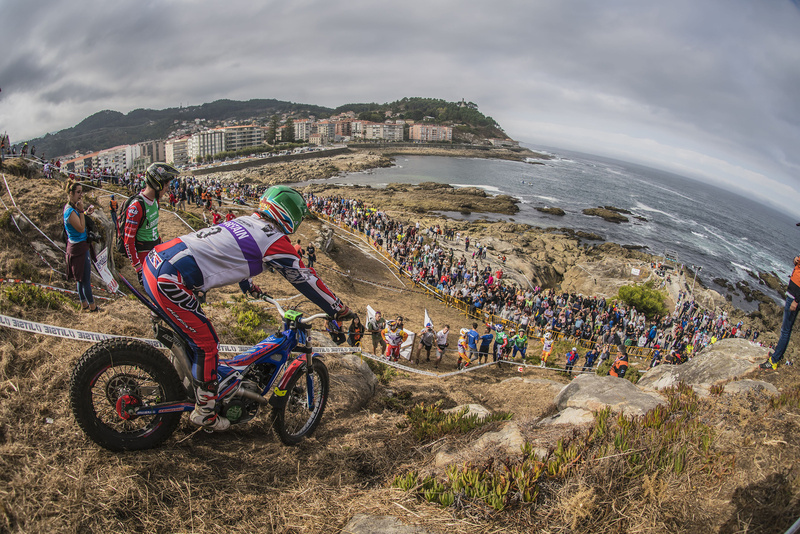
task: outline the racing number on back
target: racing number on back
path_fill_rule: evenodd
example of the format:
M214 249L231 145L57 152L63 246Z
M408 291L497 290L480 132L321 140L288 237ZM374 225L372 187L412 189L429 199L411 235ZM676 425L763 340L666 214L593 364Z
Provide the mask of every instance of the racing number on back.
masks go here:
M201 230L195 234L198 239L202 239L218 233L222 231L222 228L219 226L215 226L210 228Z

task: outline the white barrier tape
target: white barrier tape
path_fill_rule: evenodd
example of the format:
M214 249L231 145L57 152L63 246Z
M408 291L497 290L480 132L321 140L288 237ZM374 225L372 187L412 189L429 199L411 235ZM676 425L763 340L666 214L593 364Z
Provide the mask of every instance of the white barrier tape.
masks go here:
M157 348L167 348L157 340L144 338L131 338L131 336L121 336L73 329L40 323L2 315L0 315L0 326L3 326L14 329L34 333L69 339L94 342L115 338L129 338L145 342ZM219 348L220 352L233 353L240 353L249 350L252 346L232 345L219 344Z
M78 295L77 291L33 282L30 280L0 278L0 284L11 284L30 285L39 287L46 289L69 294ZM95 299L108 301L113 299L108 297L98 296L94 296Z
M139 338L78 330L30 321L4 315L0 315L0 326L33 333L75 340L94 342L115 338L129 338L145 342L157 348L166 348L162 343L155 339ZM334 354L357 353L361 351L360 347L318 347L312 349L315 353L326 354ZM219 351L226 353L243 353L254 347L246 345L219 344Z
M361 347L317 347L312 349L314 353L325 354L339 354L358 353L362 353Z

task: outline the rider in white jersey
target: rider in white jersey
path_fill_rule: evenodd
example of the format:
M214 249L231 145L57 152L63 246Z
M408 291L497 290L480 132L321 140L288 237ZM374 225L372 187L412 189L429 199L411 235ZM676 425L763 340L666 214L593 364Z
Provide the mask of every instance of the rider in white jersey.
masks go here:
M261 197L258 212L180 237L155 247L147 256L143 282L145 289L156 305L165 311L173 327L184 333L192 351L192 373L196 383L196 407L190 418L193 423L216 430L226 430L230 423L216 412L218 346L219 340L213 327L203 312L195 294L238 282L243 292L259 296L260 290L250 279L269 267L280 273L304 295L326 313L339 320L353 318L353 314L318 277L314 269L306 268L286 235L296 230L306 212L305 201L297 191L285 186L272 186Z

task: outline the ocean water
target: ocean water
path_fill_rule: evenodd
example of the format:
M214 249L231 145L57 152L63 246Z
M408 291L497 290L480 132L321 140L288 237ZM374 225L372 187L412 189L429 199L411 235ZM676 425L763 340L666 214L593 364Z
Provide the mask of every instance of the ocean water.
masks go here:
M746 272L773 272L782 278L788 277L800 238L800 230L790 216L744 197L708 184L666 172L630 163L566 151L551 152L556 157L542 165L507 161L426 156L398 156L394 167L344 175L331 180L337 183L383 186L389 183L418 183L424 181L448 183L454 186L478 186L493 194L508 194L520 199L520 211L512 216L475 214L465 217L458 213L442 214L454 218L509 220L544 228L568 228L597 233L607 241L628 245L645 246L647 252L659 255L668 250L677 252L680 262L688 266L700 266L699 276L707 286L721 290L712 280L720 277L731 282L743 281L769 294L769 290ZM630 222L618 224L582 214L583 209L599 206L613 206L631 211ZM536 207L560 207L567 213L560 217L537 212ZM734 295L734 304L746 309L754 308Z

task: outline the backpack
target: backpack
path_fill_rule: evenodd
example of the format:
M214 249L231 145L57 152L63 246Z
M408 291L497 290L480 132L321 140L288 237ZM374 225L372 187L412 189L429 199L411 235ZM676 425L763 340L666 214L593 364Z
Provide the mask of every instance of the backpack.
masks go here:
M144 201L140 194L136 194L131 196L123 203L121 212L118 218L117 235L115 247L116 251L123 255L126 254L123 240L128 208L133 201L138 199L142 200L142 204L144 207Z

